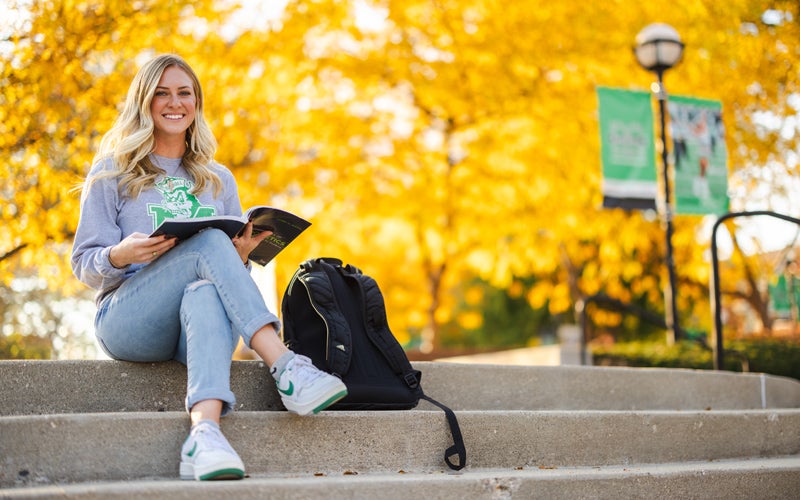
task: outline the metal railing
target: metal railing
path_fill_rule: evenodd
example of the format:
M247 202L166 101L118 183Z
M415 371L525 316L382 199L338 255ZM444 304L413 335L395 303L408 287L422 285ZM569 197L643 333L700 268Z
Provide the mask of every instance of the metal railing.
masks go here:
M719 227L727 220L738 217L749 216L770 216L800 225L800 220L786 215L777 213L770 211L746 211L728 213L720 217L715 223L712 230L711 241L712 265L712 292L711 297L714 320L714 335L715 341L713 346L714 354L714 369L719 370L724 366L724 359L725 351L723 345L722 325L721 308L720 303L721 299L718 252L716 235Z

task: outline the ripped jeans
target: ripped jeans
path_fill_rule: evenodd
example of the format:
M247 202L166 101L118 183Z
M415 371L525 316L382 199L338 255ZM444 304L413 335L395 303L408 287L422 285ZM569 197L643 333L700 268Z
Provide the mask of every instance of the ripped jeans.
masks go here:
M113 359L138 362L177 360L187 366L187 385L186 404L187 412L197 402L208 399L223 401L223 416L235 408L235 396L230 388L230 371L232 356L240 336L249 347L252 336L265 325L272 323L277 332L280 327L279 320L267 307L261 293L227 235L217 229L205 230L181 243L136 273L101 301L95 319L96 337L103 351Z

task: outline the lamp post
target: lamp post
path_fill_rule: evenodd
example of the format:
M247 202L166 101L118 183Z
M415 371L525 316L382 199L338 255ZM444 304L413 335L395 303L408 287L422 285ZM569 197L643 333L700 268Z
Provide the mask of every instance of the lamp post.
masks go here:
M663 172L664 198L664 220L666 231L666 260L669 282L668 290L665 290L666 308L666 320L668 331L668 342L673 343L680 335L676 296L676 276L673 255L672 235L673 233L670 180L668 165L668 155L666 137L666 107L667 95L663 83L663 74L681 60L684 46L677 31L671 26L661 23L653 23L644 28L636 35L634 51L637 61L643 68L656 74L658 80L650 87L658 100L660 116L661 153Z

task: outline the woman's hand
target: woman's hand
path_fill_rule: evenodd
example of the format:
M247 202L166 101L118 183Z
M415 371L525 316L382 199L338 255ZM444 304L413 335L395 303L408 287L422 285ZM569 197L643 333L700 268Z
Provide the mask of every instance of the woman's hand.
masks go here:
M249 221L238 236L234 237L232 241L244 264L247 264L249 254L266 238L274 233L271 231L264 231L254 236L253 233L253 223Z
M163 235L154 237L150 237L146 234L140 233L133 233L111 248L109 255L109 259L112 266L119 268L123 268L131 264L148 263L153 261L175 246L177 242L176 238Z

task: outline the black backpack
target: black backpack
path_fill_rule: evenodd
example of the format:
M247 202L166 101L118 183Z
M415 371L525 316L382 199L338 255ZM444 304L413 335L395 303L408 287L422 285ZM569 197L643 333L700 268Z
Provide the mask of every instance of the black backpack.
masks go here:
M444 460L451 469L460 471L466 464L466 451L456 416L449 408L424 394L421 384L421 372L413 368L400 344L389 329L383 296L375 280L361 272L358 268L333 258L317 258L303 262L293 276L282 299L283 338L289 348L295 352L309 357L317 368L340 377L348 387L348 395L328 409L335 410L387 410L410 409L416 407L420 399L425 399L445 412L454 444L446 450ZM449 458L454 455L459 456L457 465Z

